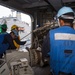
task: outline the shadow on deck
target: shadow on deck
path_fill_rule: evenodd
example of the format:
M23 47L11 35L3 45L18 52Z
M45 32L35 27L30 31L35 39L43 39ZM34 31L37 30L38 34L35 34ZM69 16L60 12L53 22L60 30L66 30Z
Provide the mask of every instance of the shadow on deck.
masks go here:
M49 64L48 66L42 67L32 67L34 72L34 75L52 75L50 73L50 69Z

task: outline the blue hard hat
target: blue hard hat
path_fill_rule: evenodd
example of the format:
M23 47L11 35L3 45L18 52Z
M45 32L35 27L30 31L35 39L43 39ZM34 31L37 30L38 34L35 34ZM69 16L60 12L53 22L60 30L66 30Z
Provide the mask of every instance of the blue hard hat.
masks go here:
M58 17L59 17L64 14L70 13L74 13L74 10L73 12L72 8L64 6L65 7L63 7L58 11L57 16Z

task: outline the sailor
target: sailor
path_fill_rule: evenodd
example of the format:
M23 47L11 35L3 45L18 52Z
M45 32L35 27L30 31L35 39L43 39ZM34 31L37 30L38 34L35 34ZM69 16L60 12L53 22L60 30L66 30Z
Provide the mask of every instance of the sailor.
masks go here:
M8 43L9 45L8 49L16 49L16 46L14 45L12 35L9 33L7 33L7 24L2 24L1 27L1 31L2 29L1 34L6 34L4 37L3 44L4 44Z
M54 75L75 75L75 30L73 28L74 14L74 10L73 12L72 8L64 6L64 7L61 8L58 12L56 18L57 16L58 23L60 27L49 31L50 45L50 54L49 52L50 56L50 67L53 71Z
M50 52L48 53L50 56L50 71L51 71L53 75L75 75L75 30L73 28L74 14L74 12L72 8L64 6L64 7L61 8L58 12L56 16L56 18L58 22L59 28L54 29L49 31L48 35L49 34L47 38L46 36L46 40L48 37L49 39L50 40L45 42L47 48L47 44L49 43L50 47Z
M3 41L1 42L0 43L0 47L1 45L0 51L1 49L0 54L0 58L2 58L3 54L6 55L6 50L7 49L8 49L8 45L6 44L8 43L4 43L4 39L7 34L6 30L7 32L7 24L2 24L1 27L0 35L1 37L0 41ZM6 45L5 47L3 45ZM6 47L7 45L7 48L6 48Z
M18 50L21 44L22 45L23 45L27 42L25 41L20 41L20 39L18 27L17 25L12 25L11 30L11 32L13 32L15 36L15 38L13 40L14 44L17 48Z

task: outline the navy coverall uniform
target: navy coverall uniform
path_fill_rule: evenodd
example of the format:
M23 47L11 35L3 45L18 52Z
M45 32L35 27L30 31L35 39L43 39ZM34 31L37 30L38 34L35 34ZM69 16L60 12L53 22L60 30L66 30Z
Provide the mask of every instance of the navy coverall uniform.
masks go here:
M58 28L57 28L49 31L50 43L50 54L49 52L50 56L50 68L53 70L54 74L55 75L59 75L60 72L65 74L62 75L71 75L69 74L75 75L75 30L69 26L63 26Z

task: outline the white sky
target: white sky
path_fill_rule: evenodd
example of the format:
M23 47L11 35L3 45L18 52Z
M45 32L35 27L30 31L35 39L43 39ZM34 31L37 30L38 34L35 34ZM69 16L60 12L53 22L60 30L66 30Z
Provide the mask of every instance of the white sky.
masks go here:
M5 17L9 17L7 16L12 15L12 13L10 9L0 5L0 18ZM31 21L30 16L25 14L21 13L21 17L22 21L24 21L28 23L32 22ZM16 10L13 14L14 18L16 15Z

